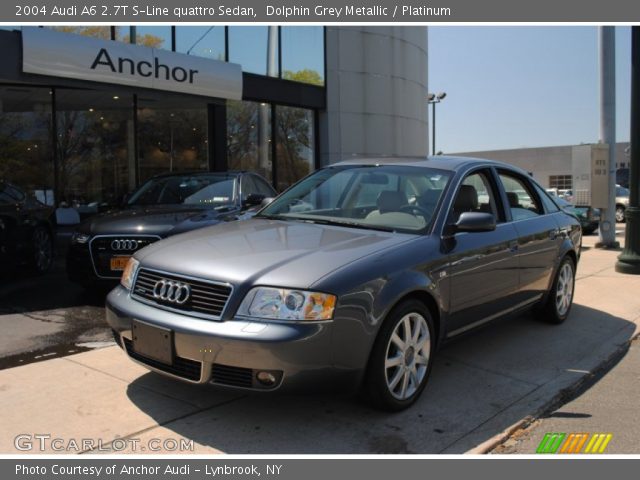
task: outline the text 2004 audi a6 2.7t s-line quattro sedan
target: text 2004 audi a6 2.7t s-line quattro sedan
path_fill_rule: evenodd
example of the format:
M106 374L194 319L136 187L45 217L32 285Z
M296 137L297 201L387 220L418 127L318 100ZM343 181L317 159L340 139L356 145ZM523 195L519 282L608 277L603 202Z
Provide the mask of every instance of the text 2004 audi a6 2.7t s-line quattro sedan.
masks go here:
M107 297L107 318L118 341L129 357L155 371L187 381L263 391L331 387L343 387L361 391L376 406L390 410L406 408L418 398L427 383L436 348L450 338L498 317L533 307L543 319L558 324L566 319L571 307L581 234L578 219L559 208L550 196L524 172L499 162L438 156L430 159L357 159L321 169L287 190L250 220L222 224L162 240L136 253L127 265L120 284Z

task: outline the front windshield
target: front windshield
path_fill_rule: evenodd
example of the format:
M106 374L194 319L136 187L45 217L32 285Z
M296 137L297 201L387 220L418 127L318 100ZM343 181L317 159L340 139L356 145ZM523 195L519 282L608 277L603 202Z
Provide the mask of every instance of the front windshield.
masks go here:
M425 229L432 219L442 193L450 177L450 172L422 167L384 165L382 166L340 166L323 169L308 177L283 194L261 211L258 217L273 217L321 223L335 224L391 231L417 232Z
M179 175L155 178L148 181L134 193L128 202L130 206L149 205L181 205L217 207L232 204L236 196L236 187L235 176L221 175Z

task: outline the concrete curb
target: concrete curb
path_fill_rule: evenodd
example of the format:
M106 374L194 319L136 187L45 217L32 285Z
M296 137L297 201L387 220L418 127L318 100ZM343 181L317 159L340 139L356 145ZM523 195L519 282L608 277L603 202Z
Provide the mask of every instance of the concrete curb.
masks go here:
M627 342L616 349L598 365L593 369L579 378L571 385L562 389L555 395L536 410L533 414L529 415L510 426L506 429L464 453L466 455L477 455L488 454L505 442L516 432L527 428L537 420L568 402L574 395L591 382L598 379L616 365L628 350L631 343L640 337L640 334L637 329L635 333Z

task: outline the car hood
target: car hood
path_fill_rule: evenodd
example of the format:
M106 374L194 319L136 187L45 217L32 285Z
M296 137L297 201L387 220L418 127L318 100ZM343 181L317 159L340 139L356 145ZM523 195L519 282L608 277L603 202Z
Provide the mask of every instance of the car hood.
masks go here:
M107 212L90 218L78 230L91 235L120 234L134 234L156 235L163 237L219 223L223 218L218 211L211 209L180 207L139 207Z
M232 283L237 286L244 284L307 288L333 271L354 261L416 238L416 235L392 233L344 227L312 224L294 221L271 220L254 218L249 220L225 223L180 235L152 244L136 254L143 267Z

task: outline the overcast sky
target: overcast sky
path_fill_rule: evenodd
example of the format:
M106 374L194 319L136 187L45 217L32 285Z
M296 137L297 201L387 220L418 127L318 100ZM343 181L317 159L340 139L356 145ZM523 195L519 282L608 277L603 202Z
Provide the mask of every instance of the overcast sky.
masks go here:
M575 144L597 142L599 137L598 27L567 26L557 27L514 26L510 27L462 27L429 27L429 91L434 92L446 91L447 97L436 107L436 148L446 153L483 150ZM630 89L630 27L616 27L616 65L617 141L629 141ZM431 107L428 115L431 122Z

